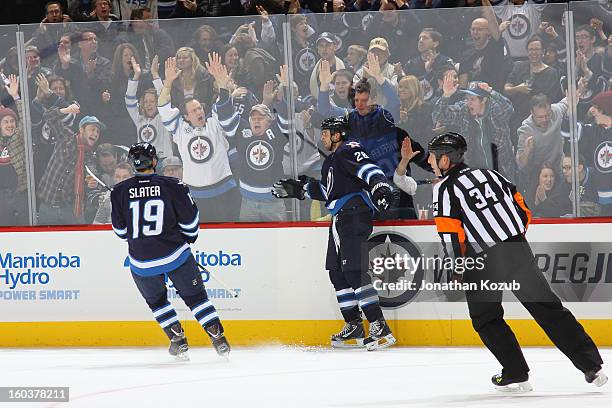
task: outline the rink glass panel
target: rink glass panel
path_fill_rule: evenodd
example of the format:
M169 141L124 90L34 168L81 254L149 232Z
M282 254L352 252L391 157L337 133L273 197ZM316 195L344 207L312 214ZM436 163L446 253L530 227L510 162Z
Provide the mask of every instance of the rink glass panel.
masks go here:
M289 135L284 150L281 170L270 178L295 177L302 173L319 179L321 165L326 153L321 145L319 124L323 118L316 110L317 102L312 97L310 87L318 87L318 75L311 82L311 75L320 57L316 41L323 32L331 32L336 40L336 55L346 65L349 46L356 45L368 49L372 39L380 37L385 39L390 50L389 63L401 62L406 73L415 75L422 90L424 99L431 101L439 84L433 72L409 71L407 62L419 57L418 38L423 29L430 28L442 34L438 53L449 57L456 63L462 60L462 52L471 46L470 26L473 19L482 15L481 8L444 9L357 13L311 14L304 16L271 16L275 35L273 42L261 46L275 59L266 61L266 79L274 80L280 64L288 64L296 87L292 87L289 98L278 96L273 111L283 103L289 115ZM119 55L115 64L115 49L126 41L134 44L143 71L137 96L142 94L152 54L160 54L160 72L163 78L163 61L183 46L192 47L201 58L202 66L207 57L201 48L207 37L217 37L215 48L220 51L241 25L253 23L256 37L261 42L261 16L166 20L149 23L145 30L157 31L156 50L147 52L141 38L134 31L133 22L114 22L106 32L97 34L97 56L106 58L108 66L101 80L67 84L73 98L81 107L81 114L97 115L108 127L99 141L113 144L118 161L126 160L126 148L136 141L138 130L126 113L124 98L127 81ZM566 5L526 5L533 10L511 18L509 28L503 36L512 50L519 50L544 20L554 26L559 37L565 39L564 13L569 9ZM30 105L28 121L32 143L30 155L26 157L29 170L28 195L36 197L35 190L47 168L53 149L39 111ZM395 123L424 147L434 133L441 131L442 126L432 120L433 128L423 125L422 115L415 120L409 116L409 80L406 90L400 94L401 104ZM279 220L319 220L328 214L319 202L283 200L280 210L277 201L271 200L269 214L283 213ZM509 172L501 170L504 175L514 181L532 206L539 170L538 166L521 171ZM515 116L509 120L510 154L497 152L497 169L511 169L517 166L507 163L516 159L516 146L519 140L516 130L523 122ZM50 40L38 42L41 66L52 70L57 62L59 37L56 42ZM425 184L420 186L414 200L417 214L431 218L431 186ZM261 84L249 84L251 78L237 78L237 82L248 85L255 98L249 104L234 100L234 104L248 124L248 107L262 100ZM91 29L91 23L70 23L64 29L70 34L71 57L76 58L79 54L78 32ZM571 47L565 43L557 51L559 77L569 77L563 58ZM571 125L565 120L560 138L569 154L577 152L579 147L571 151ZM99 198L86 196L86 223L90 223ZM297 29L305 17L310 35L305 45L299 42ZM40 24L20 26L26 42L35 36ZM432 173L412 165L413 177L419 181L433 178ZM387 107L388 103L380 87L374 85L373 101ZM35 99L38 87L31 78L28 82L29 100ZM529 99L513 103L514 108L529 112ZM496 71L509 71L510 59L494 66ZM530 85L537 84L539 76L527 75L525 81ZM401 74L391 72L392 81L404 83ZM232 170L239 183L241 169L232 164ZM10 45L14 31L3 27ZM560 164L555 176L560 181L563 176ZM518 52L514 64L527 56ZM36 210L31 208L30 217L36 221ZM574 17L588 13L581 10L574 11ZM107 90L111 100L104 102L103 95ZM504 81L497 88L503 96ZM72 125L76 132L78 127L77 119ZM99 155L91 165L99 165ZM570 101L576 92L570 88ZM569 213L577 216L574 206ZM243 71L232 75L249 75ZM445 130L453 130L451 126L445 126ZM259 208L267 208L265 201ZM225 221L242 221L229 218ZM458 96L454 102L463 101ZM20 67L25 73L28 67ZM483 72L483 78L491 76Z
M564 166L577 169L571 173L573 190L571 195L578 197L576 201L576 209L581 217L586 217L599 215L606 216L611 215L612 194L609 180L612 176L612 140L609 129L605 130L598 124L597 115L593 108L594 100L599 94L612 89L612 39L609 35L612 31L612 7L608 2L591 1L570 3L570 10L572 15L574 40L567 48L574 51L573 65L575 81L573 95L576 105L574 136L571 140L572 154L572 163L566 162ZM581 53L588 54L589 47L594 51L590 61L587 55L587 66L592 73L590 81L584 80L585 74L581 66ZM589 33L584 30L587 25L594 28L594 45L589 45ZM598 28L600 24L605 35L600 34Z

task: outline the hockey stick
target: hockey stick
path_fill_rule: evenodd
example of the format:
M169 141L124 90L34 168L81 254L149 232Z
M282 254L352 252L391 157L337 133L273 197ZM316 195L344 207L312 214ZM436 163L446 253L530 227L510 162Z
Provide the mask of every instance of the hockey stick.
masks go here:
M112 188L107 185L99 178L93 173L87 165L85 165L85 169L88 174L97 182L104 187L109 191L112 192Z
M229 288L229 286L223 282L223 281L218 278L203 266L199 263L196 260L196 265L203 271L207 273L214 280L234 298L236 298L240 295L234 290Z

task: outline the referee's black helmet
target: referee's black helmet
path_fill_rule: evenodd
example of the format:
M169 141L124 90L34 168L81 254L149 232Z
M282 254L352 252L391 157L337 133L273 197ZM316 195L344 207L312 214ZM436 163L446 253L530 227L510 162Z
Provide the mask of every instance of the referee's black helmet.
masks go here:
M144 142L139 142L131 146L129 151L128 156L132 163L135 170L140 171L146 170L154 168L153 159L157 159L156 150L152 144Z
M429 151L435 155L437 160L443 155L447 155L451 161L451 162L456 163L463 161L463 156L467 149L467 142L463 136L454 132L448 132L436 136L429 142L428 147Z

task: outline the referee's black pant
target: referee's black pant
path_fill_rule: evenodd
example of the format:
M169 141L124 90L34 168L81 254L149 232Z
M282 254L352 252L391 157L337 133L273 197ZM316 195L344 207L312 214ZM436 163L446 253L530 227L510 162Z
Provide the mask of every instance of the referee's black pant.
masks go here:
M596 346L591 338L569 310L563 307L560 300L552 290L538 267L530 247L524 236L520 235L498 244L486 251L485 266L482 270L471 270L465 273L464 282L468 283L475 282L481 289L481 281L500 282L517 282L521 288L512 292L529 312L551 340L572 362L577 368L583 372L599 368L603 362ZM503 292L498 290L480 290L466 291L466 297L473 326L486 346L503 366L502 374L512 377L527 373L529 369L517 340L514 334L503 318L504 311L501 303Z

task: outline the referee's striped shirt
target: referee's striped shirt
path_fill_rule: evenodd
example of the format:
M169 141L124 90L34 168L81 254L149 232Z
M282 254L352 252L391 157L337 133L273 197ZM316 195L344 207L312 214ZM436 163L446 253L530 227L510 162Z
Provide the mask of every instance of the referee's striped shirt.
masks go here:
M523 198L514 185L499 173L493 170L479 169L472 169L462 163L451 169L441 181L433 186L433 210L436 227L448 256L457 257L466 255L466 244L470 245L476 254L488 248L511 237L525 233L531 220L531 212L524 202Z

